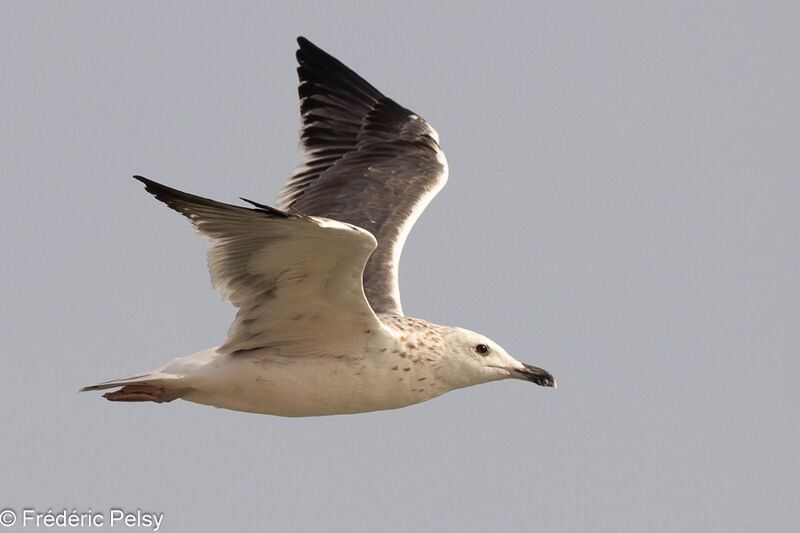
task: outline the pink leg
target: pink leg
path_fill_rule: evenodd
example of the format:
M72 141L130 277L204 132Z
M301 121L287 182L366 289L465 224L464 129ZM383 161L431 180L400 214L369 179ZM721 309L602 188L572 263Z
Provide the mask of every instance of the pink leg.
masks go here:
M104 394L103 397L111 401L123 401L132 402L151 401L159 403L169 402L187 393L190 389L186 388L180 389L168 389L147 384L124 385L120 390Z

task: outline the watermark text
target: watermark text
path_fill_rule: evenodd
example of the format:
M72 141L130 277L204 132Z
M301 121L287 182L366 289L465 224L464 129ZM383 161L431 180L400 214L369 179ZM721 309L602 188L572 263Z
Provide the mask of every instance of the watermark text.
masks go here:
M139 509L132 511L116 508L111 508L106 511L82 510L75 509L69 510L65 508L60 510L47 509L43 511L32 508L25 508L17 510L10 508L5 508L0 513L0 527L9 527L14 526L26 528L85 528L89 527L104 528L144 528L159 532L165 513L150 512Z

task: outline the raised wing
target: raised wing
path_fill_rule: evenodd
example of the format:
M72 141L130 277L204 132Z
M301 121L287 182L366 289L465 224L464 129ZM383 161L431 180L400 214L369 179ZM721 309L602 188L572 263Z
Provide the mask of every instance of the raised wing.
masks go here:
M286 355L304 355L341 352L345 356L352 350L352 339L361 336L365 330L379 331L383 326L366 301L362 286L362 273L367 259L376 246L375 237L362 229L334 221L300 215L292 215L249 201L255 208L237 207L179 191L139 176L134 176L159 200L188 218L199 233L213 242L207 257L213 286L220 291L225 299L240 308L228 332L228 339L218 350L227 353L270 346Z
M411 228L421 213L446 182L448 173L447 162L438 144L438 135L423 119L384 96L371 85L340 62L301 36L297 55L302 122L300 145L304 155L302 163L280 191L277 202L279 208L332 219L362 227L374 235L379 243L364 269L364 292L375 313L402 315L398 282L398 267L403 245Z

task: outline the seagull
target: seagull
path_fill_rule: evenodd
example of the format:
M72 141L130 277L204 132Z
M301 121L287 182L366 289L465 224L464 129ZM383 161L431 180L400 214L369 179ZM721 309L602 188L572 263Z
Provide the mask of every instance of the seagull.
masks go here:
M525 380L546 387L556 388L554 376L540 368L519 362L489 338L465 329L439 325L403 315L398 284L398 267L402 249L414 222L447 181L448 166L436 131L418 115L383 95L347 66L301 36L297 53L301 118L300 148L304 159L279 192L275 208L242 198L248 207L235 206L179 191L141 176L135 176L155 198L189 219L198 233L212 242L207 256L212 285L238 310L223 345L173 360L145 373L84 387L80 391L119 388L103 395L110 401L163 403L179 399L238 411L294 417L358 413L399 408L431 399L455 389L508 378Z

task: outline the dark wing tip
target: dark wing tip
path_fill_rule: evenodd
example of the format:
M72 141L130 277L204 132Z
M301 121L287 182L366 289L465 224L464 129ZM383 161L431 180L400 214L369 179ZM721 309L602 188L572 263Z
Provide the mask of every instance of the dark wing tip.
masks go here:
M189 196L193 196L182 192L139 175L134 175L133 178L143 183L147 192L151 194L159 200L167 204L169 199L181 198Z
M132 176L145 185L145 190L149 193L172 209L177 211L186 216L190 216L195 205L216 208L224 207L246 211L253 211L263 213L274 217L289 218L291 215L277 209L251 201L245 200L254 205L257 209L254 209L226 204L178 190L159 183L139 175Z
M239 198L257 208L252 210L269 214L277 217L288 218L292 216L285 212L280 210L258 202L242 197Z
M322 58L331 59L338 62L335 58L326 52L306 38L302 36L298 36L297 41L298 45L298 49L296 53L296 56L299 61L307 56L313 57L314 56L321 56Z
M302 48L306 48L310 47L317 48L313 43L303 36L298 36L297 38L297 42L301 49Z
M296 59L298 64L297 71L300 83L299 92L301 100L319 93L328 94L334 93L340 97L355 98L356 102L365 102L369 104L384 97L381 92L339 60L307 39L301 36L297 38L299 47L296 52Z

